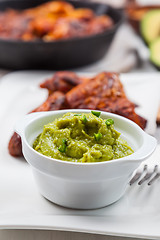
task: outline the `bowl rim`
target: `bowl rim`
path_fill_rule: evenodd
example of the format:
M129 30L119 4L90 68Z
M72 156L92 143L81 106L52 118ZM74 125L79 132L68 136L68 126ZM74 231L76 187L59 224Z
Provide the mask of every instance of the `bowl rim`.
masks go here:
M137 130L142 137L144 142L139 149L130 155L121 158L115 159L109 161L97 162L86 162L88 163L74 162L66 161L49 157L42 154L33 149L31 145L27 142L26 135L25 131L28 126L41 118L44 118L51 115L61 114L62 115L69 112L75 112L90 113L92 110L90 109L64 109L66 110L61 110L45 112L29 113L31 114L26 115L26 123L22 130L21 126L19 127L18 125L22 124L22 120L18 121L15 127L17 133L21 136L22 140L22 144L23 146L23 142L33 154L37 154L41 159L44 158L46 162L46 160L63 164L81 166L94 166L108 164L115 164L118 162L125 162L129 161L129 162L133 161L140 162L150 155L154 150L156 148L157 142L156 138L155 138L151 136L145 132L134 122L122 116L112 113L97 110L93 110L93 111L97 111L101 112L101 114L111 117L119 119L128 123L135 129ZM143 153L143 157L141 156L143 151L145 148L146 144L151 141L152 139L152 143L150 147L150 153L144 154ZM17 130L20 129L21 127L21 130ZM27 120L30 119L29 121Z
M125 18L124 14L117 9L113 7L108 4L104 3L90 2L86 2L90 5L107 6L109 10L113 11L117 14L119 15L119 20L115 23L111 29L107 29L100 33L87 36L79 37L75 37L67 39L63 39L51 41L36 40L32 40L26 41L18 39L6 39L0 38L0 43L19 44L28 45L32 44L33 45L46 45L59 44L66 43L77 42L83 40L88 40L97 38L101 37L105 37L107 35L113 34L118 28L121 25ZM9 2L29 2L30 1L23 0L1 0L0 3L0 12L1 10L1 4ZM76 0L75 3L79 3L86 4L84 1ZM72 0L68 0L68 2L73 3L75 2ZM33 1L31 0L30 0L31 3ZM14 7L13 9L15 9Z

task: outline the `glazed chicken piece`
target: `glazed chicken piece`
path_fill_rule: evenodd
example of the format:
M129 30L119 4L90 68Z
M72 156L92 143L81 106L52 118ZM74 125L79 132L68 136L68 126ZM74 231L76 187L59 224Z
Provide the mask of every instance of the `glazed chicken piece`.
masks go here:
M79 19L62 18L58 20L57 20L55 24L55 26L52 31L48 32L47 34L43 36L43 40L46 41L58 40L62 39L66 39L78 37L82 37L88 35L88 25L82 21L77 20Z
M65 109L67 108L66 97L65 99L65 94L59 91L56 91L51 94L50 95L44 103L32 111L33 112L50 111Z
M86 22L91 20L95 18L96 17L94 13L91 9L83 8L77 8L79 9L74 9L74 11L71 11L67 13L67 17L71 19L77 19L81 20L86 21Z
M112 27L114 23L110 17L106 15L102 16L96 16L92 10L87 8L74 8L70 3L63 1L51 1L40 5L36 7L24 10L19 10L19 11L11 9L0 12L0 37L6 39L20 39L26 41L33 40L33 41L37 40L52 41L61 39L65 39L78 37L82 37L86 36L100 33Z
M93 11L89 9L75 9L69 4L71 6L70 7L65 5L69 3L67 3L63 2L63 8L62 10L61 2L58 3L59 7L59 12L58 9L58 5L57 8L57 12L54 6L55 5L57 5L57 2L53 2L50 7L53 7L53 9L46 8L45 4L44 7L44 11L41 13L38 12L36 17L33 17L32 21L30 23L30 27L31 31L41 37L48 33L53 34L55 34L55 39L61 38L66 35L67 36L70 30L71 32L72 30L72 24L74 22L78 22L80 26L81 25L85 27L87 29L85 24L83 23L95 18L95 15ZM62 31L61 36L56 33ZM34 15L34 11L32 10L33 11L33 15ZM45 11L48 10L48 12ZM53 11L50 10L52 9ZM66 10L69 9L68 11Z
M91 34L95 34L102 33L106 29L110 30L113 25L113 22L111 18L105 15L103 15L98 17L97 17L93 19L90 22L88 29L88 33L90 34L93 33Z
M69 3L65 1L51 1L44 3L40 5L39 6L24 10L24 14L26 14L34 17L41 16L47 16L47 15L52 17L53 15L59 17L65 16L65 15L70 13L70 12L74 11L74 7Z
M55 23L55 25L52 31L48 32L47 34L43 36L43 40L48 41L62 39L66 39L80 37L89 36L94 34L98 34L103 32L107 29L109 29L113 26L113 22L110 17L104 16L99 16L101 17L96 17L92 19L89 21L84 21L82 17L82 19L80 19L69 17L58 19Z
M74 87L83 82L84 80L85 82L85 78L80 77L73 72L65 71L58 71L60 72L56 72L50 79L48 79L42 83L40 85L41 88L46 88L48 90L49 94L49 95L55 91L60 91L64 93L68 92L70 90Z
M15 131L10 139L8 146L8 148L10 155L15 157L19 157L23 156L22 149L22 145L21 138Z
M47 41L77 37L81 37L93 34L99 33L113 26L113 22L111 18L106 15L100 16L96 16L92 10L87 8L75 8L70 4L66 2L56 1L52 2L49 2L41 5L41 6L25 11L29 15L33 17L29 24L31 32L37 36L42 38L43 40Z
M21 39L21 38L24 33L29 31L28 26L29 20L30 22L30 18L29 16L25 16L24 18L24 15L17 11L9 9L5 12L0 12L0 37L6 39Z
M139 125L143 130L146 125L146 120L135 113L135 104L130 101L125 94L122 84L119 79L119 75L115 73L110 73L104 72L97 75L94 79L89 79L71 90L66 94L66 98L67 102L71 109L95 109L108 112L114 113L125 117L133 121Z
M67 17L65 16L70 14L70 12L74 12L74 7L69 3L62 1L52 1L43 4L35 8L34 8L24 11L24 14L26 14L33 17L29 24L30 31L35 35L39 37L41 37L50 32L55 28L55 24L58 18L63 18ZM24 33L23 38L25 37L25 34Z

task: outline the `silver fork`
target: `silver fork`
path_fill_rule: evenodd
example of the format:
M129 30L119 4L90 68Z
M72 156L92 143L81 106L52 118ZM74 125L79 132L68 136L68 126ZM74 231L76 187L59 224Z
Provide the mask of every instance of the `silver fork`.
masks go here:
M159 177L160 179L160 146L159 144L154 152L147 160L142 163L134 173L129 183L131 185L137 182L139 186L145 182L149 185L153 184Z

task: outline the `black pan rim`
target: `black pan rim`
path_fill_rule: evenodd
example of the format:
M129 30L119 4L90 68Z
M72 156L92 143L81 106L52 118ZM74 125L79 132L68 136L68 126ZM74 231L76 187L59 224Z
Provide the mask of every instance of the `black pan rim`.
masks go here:
M0 38L0 43L12 44L35 45L47 45L47 46L51 45L69 43L83 41L105 37L108 35L113 34L116 30L121 25L124 20L124 16L123 15L119 10L112 7L108 4L103 3L91 2L87 2L90 6L96 6L94 5L101 6L107 6L108 9L115 12L115 13L119 15L119 21L116 22L111 29L106 30L101 33L91 35L82 37L77 37L66 39L57 40L53 41L33 40L28 41L13 39L6 39ZM0 2L0 6L4 3L11 2L11 0L5 0L6 1L1 0ZM22 0L12 0L14 2L28 2L30 1ZM76 0L77 3L87 3L83 1L78 0L78 1ZM69 0L68 2L74 2L73 0ZM30 2L32 2L31 0Z

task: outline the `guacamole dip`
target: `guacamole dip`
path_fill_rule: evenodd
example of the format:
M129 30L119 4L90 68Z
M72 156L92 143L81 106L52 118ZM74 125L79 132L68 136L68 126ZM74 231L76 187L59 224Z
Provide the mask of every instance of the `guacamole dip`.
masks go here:
M120 137L120 133L114 129L114 121L111 119L104 119L100 118L100 112L91 111L91 113L83 113L79 114L75 113L68 113L48 124L44 126L43 132L37 137L33 144L33 148L40 153L44 155L49 157L66 161L86 163L84 162L96 162L107 161L123 157L132 154L133 150L128 146L126 141L122 140Z

